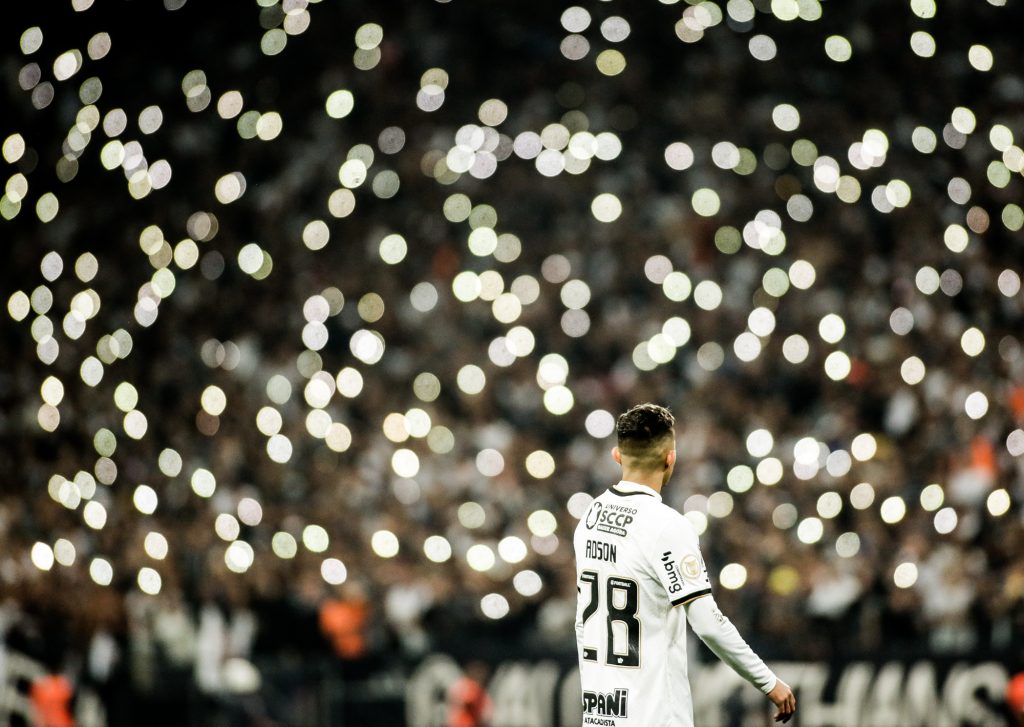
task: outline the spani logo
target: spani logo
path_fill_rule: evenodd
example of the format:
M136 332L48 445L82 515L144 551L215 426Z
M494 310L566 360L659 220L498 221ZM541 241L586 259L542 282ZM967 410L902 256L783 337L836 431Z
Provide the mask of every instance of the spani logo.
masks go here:
M599 502L594 502L588 511L586 517L585 524L588 529L593 529L598 521L602 510L602 504Z
M627 710L628 694L628 689L619 688L608 694L588 691L583 691L583 702L584 714L606 717L616 717L625 718L629 715Z

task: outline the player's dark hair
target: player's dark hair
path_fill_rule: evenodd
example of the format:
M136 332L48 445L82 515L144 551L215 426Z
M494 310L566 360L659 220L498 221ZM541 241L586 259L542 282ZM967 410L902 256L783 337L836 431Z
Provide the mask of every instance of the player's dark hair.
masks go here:
M633 461L634 466L654 469L660 467L665 450L671 447L674 442L674 417L667 408L649 403L643 403L634 406L619 416L616 423L617 443L622 455Z

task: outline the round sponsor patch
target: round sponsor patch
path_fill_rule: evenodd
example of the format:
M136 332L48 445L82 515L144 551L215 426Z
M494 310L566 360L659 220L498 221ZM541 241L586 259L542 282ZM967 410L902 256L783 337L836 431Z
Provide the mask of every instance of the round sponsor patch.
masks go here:
M692 555L687 555L682 559L681 564L682 570L686 577L692 579L699 577L700 573L700 565L696 556Z

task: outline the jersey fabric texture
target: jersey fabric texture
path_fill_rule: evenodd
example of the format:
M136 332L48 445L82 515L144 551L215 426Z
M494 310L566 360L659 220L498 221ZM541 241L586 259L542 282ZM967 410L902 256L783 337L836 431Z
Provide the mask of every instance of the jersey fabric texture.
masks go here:
M583 697L583 727L693 727L693 709L687 670L685 610L675 607L712 592L694 527L677 511L663 503L659 493L646 486L624 480L594 499L574 532L578 592L576 633Z

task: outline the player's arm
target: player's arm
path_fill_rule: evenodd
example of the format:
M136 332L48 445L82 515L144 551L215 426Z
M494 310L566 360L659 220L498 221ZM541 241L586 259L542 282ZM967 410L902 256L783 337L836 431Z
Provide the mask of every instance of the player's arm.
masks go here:
M711 586L706 567L700 552L698 536L688 520L677 513L670 517L656 538L657 549L651 561L666 590L672 605L684 607L687 619L694 631L722 661L764 692L778 708L777 721L787 722L795 709L795 700L789 687L774 674L743 640L734 626L719 610L711 594Z
M788 722L796 708L796 700L789 686L775 675L745 641L730 620L723 614L710 594L703 594L684 604L688 624L716 656L749 682L759 688L777 706L776 721Z

